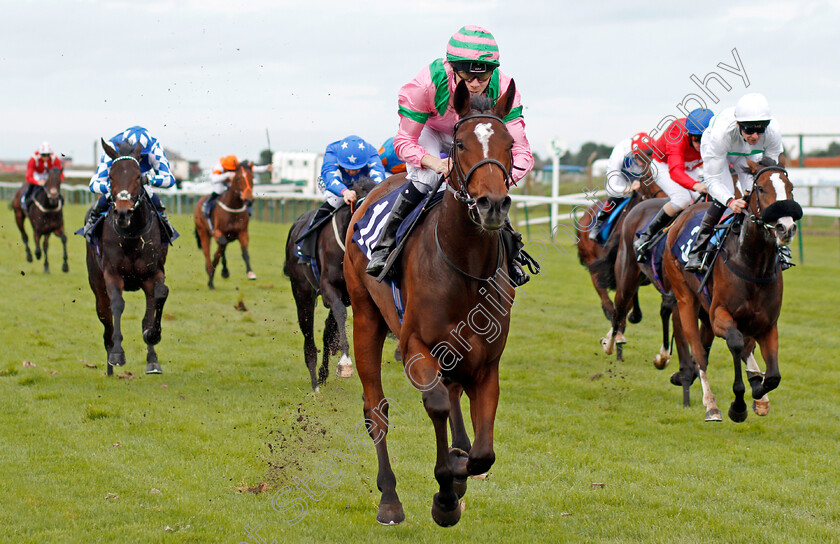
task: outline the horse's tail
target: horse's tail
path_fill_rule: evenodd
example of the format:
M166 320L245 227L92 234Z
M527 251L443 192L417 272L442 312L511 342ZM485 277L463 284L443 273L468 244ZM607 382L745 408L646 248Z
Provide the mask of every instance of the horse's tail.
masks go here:
M605 255L591 263L588 267L590 274L596 278L597 283L600 288L615 290L617 286L614 268L619 248L619 243L608 243Z
M201 240L198 232L198 228L196 227L194 227L194 233L196 240L198 249L202 249Z

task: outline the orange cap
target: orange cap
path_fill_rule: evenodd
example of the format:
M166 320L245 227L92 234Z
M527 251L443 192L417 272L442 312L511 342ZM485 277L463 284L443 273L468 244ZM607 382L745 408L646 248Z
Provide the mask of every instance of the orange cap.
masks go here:
M228 155L220 159L220 163L224 170L229 171L233 171L237 169L239 162L235 155Z

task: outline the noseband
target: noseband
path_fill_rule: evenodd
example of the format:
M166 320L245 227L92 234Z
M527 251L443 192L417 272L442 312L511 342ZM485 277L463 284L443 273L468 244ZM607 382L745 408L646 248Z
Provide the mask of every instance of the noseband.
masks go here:
M133 197L130 192L126 190L123 190L115 195L112 195L112 207L116 202L125 201L131 202L133 199L133 204L129 211L133 212L139 206L141 199L139 194L137 198ZM124 155L113 159L111 167L117 162L123 160L130 160L134 162L139 170L140 165L138 160L132 156ZM142 183L141 185L140 191L142 191Z
M469 194L469 181L478 168L487 164L497 165L504 174L505 186L509 190L512 180L512 176L509 170L499 161L493 158L485 158L475 163L466 174L464 172L457 143L453 141L453 165L457 174L459 186L457 190L447 183L447 188L459 202L466 203L468 210L468 215L473 222L480 225L479 221L474 217L477 205L475 199ZM478 119L485 119L498 122L504 125L504 121L499 117L492 114L482 113L467 116L461 119L454 125L453 136L454 140L461 125L468 121ZM513 166L513 154L510 150L510 162Z

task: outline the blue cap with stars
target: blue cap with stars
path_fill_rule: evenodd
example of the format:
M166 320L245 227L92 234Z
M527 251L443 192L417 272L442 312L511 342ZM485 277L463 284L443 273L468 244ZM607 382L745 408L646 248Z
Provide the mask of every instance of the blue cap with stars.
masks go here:
M358 136L352 135L341 140L337 153L337 162L340 167L349 170L354 170L364 168L368 157L371 153L366 142Z

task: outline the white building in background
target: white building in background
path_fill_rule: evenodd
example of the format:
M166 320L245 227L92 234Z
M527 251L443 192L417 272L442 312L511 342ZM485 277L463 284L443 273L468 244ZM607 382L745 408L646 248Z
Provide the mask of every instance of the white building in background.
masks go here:
M278 184L287 185L296 190L311 194L316 194L320 192L317 186L317 182L323 162L323 154L307 152L273 152L273 159L272 184Z

